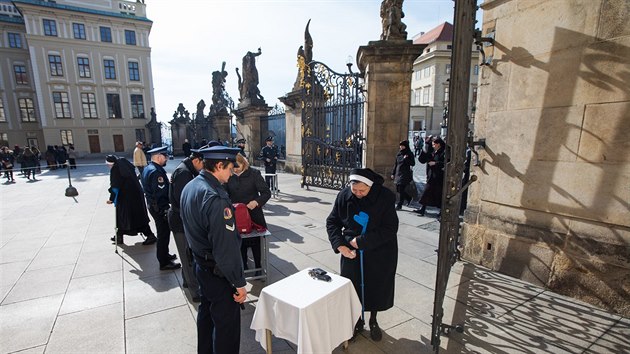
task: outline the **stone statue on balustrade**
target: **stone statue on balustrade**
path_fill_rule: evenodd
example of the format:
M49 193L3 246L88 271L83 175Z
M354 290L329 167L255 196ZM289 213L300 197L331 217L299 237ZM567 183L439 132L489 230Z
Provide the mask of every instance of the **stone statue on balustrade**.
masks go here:
M256 57L262 55L261 48L258 48L258 52L254 53L249 51L247 53L243 58L242 63L242 78L237 67L236 71L238 78L238 85L240 96L239 102L244 102L248 99L251 104L265 104L264 98L260 93L258 86L259 82L259 78L258 71L256 67Z
M383 0L381 4L380 13L382 24L382 29L381 40L407 40L406 24L402 23L402 18L404 18L404 14L402 8L403 0Z
M212 98L212 103L210 107L210 114L214 115L219 114L227 114L228 110L232 108L233 104L232 100L226 92L225 87L226 78L228 74L225 70L226 63L223 61L221 71L214 71L212 74L212 87L213 91Z
M206 105L203 99L202 99L198 102L197 107L195 119L199 120L204 118L204 114L203 112L206 106Z
M185 109L183 103L179 103L179 104L176 110L173 115L173 119L172 123L187 124L190 120L190 116L189 111Z
M298 74L296 81L293 88L294 91L304 86L305 82L305 78L307 75L307 66L313 59L313 40L309 32L310 18L306 26L304 34L304 45L299 47L297 54L297 58Z

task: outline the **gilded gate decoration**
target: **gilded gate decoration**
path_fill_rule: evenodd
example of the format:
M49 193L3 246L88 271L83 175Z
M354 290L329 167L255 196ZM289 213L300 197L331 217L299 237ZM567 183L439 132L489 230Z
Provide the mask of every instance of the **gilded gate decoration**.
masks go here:
M301 61L300 65L303 75L300 79L300 83L303 88L302 111L302 187L314 186L335 189L341 189L346 186L349 173L353 168L361 168L362 164L363 118L363 106L365 98L359 81L360 77L358 73L341 74L334 71L324 64L313 60L308 65Z

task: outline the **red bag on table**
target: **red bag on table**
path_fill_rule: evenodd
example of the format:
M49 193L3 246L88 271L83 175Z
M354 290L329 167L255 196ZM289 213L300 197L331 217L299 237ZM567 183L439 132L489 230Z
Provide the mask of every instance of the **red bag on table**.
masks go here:
M253 231L262 232L266 230L266 228L253 222L246 204L242 203L233 203L234 210L234 214L237 231L241 234L248 234Z

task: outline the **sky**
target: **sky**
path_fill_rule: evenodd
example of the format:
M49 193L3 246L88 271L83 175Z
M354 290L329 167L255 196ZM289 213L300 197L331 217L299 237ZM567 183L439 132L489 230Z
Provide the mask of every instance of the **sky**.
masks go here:
M298 48L304 43L304 30L307 22L311 18L310 31L314 43L312 59L325 63L335 71L347 72L346 64L350 55L356 71L356 54L359 47L381 37L380 0L145 0L147 17L154 22L149 38L157 118L164 122L170 121L180 102L191 114L195 112L197 104L202 98L206 102L205 114L209 110L212 94L211 73L221 69L222 62L226 61L226 90L233 100L238 103L236 67L241 71L242 58L249 51L256 52L259 47L263 50L256 63L259 74L259 88L269 107L280 103L278 98L291 91L297 75L296 57ZM409 39L422 32L426 32L446 21L453 23L453 0L405 0L403 4L404 17Z

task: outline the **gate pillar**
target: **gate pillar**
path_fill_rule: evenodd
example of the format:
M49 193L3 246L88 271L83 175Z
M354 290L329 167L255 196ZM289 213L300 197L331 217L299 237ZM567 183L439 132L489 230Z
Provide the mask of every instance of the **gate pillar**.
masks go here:
M214 132L210 134L210 140L216 140L221 139L221 141L231 141L231 133L230 129L231 125L231 115L224 111L208 115L208 119L209 119L214 128Z
M364 108L363 132L365 139L363 146L363 166L369 168L382 175L385 179L388 187L394 186L389 178L396 154L399 150L399 142L408 138L413 62L422 52L427 45L414 45L411 40L383 40L369 42L367 46L360 46L357 53L358 67L363 75L367 96Z
M261 135L261 130L260 117L267 115L271 108L265 104L266 105L248 105L244 107L239 106L238 110L236 111L237 121L237 131L242 133L244 139L246 139L245 151L248 158L249 163L253 165L255 158L258 154L263 144L260 137Z
M302 124L301 120L302 108L302 90L295 90L278 99L285 105L286 137L286 146L285 167L285 171L297 174L301 173L302 163L302 139L301 130Z

